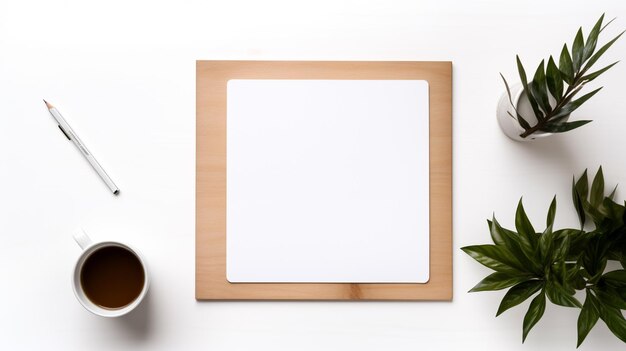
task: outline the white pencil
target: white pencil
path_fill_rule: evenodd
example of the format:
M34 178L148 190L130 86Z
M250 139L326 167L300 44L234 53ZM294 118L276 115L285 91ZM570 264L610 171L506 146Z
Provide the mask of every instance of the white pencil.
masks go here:
M56 108L45 100L44 101L50 113L57 123L59 128L68 139L73 142L90 164L113 193L114 195L118 195L120 191L118 187L114 183L90 152L62 116Z

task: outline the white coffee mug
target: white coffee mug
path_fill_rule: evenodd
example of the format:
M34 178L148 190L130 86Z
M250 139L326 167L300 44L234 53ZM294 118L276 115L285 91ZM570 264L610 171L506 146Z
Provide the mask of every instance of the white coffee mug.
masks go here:
M123 243L110 241L94 243L81 228L74 233L74 238L83 251L79 257L75 265L72 277L72 285L75 296L85 309L97 315L105 317L117 317L125 315L135 309L143 300L148 290L149 284L149 278L145 261L141 254L136 250ZM104 308L94 303L87 297L81 284L81 271L89 256L99 249L105 247L120 247L125 249L132 253L137 257L143 268L144 276L144 285L139 295L128 305L118 308Z

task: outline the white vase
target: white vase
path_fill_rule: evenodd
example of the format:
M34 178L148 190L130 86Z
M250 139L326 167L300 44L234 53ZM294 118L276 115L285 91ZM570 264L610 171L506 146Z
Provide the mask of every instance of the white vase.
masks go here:
M498 103L496 113L499 125L504 134L513 140L518 141L528 141L553 135L552 133L538 131L525 138L519 137L525 130L521 127L517 120L510 116L516 116L515 110L509 100L506 90L502 95ZM531 126L535 125L537 121L527 96L523 89L522 85L518 83L510 87L511 99L518 111Z

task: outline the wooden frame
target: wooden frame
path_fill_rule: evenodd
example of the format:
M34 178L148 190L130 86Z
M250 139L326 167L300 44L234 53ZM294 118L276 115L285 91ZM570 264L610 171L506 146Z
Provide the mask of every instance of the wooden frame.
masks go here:
M452 62L363 62L265 61L197 61L196 66L196 288L195 296L199 300L452 300ZM429 81L430 96L430 281L425 284L282 283L229 283L226 278L226 82L233 78L244 79L421 79Z

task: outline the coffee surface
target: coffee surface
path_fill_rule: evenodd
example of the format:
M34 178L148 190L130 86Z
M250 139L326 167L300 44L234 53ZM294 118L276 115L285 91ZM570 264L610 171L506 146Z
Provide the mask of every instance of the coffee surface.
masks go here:
M101 248L93 252L86 260L81 270L80 277L80 281L85 295L95 304L101 307L112 309L121 308L133 302L140 294L143 288L145 279L144 270L141 263L136 255L130 251L124 248L115 246L110 246Z

